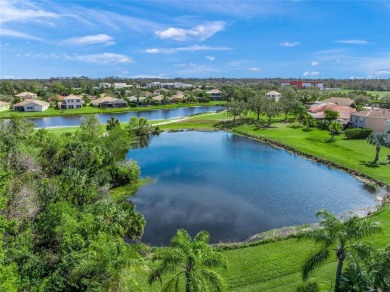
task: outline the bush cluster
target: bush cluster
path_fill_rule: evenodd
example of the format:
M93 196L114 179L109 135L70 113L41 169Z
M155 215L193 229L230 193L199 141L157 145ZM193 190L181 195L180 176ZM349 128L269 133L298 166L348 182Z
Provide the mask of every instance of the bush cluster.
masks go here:
M345 137L348 139L366 139L373 131L372 129L368 128L353 128L345 130Z

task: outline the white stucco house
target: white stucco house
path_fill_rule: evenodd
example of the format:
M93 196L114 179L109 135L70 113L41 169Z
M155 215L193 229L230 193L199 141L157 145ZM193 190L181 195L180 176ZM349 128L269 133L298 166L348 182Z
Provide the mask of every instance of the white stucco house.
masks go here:
M370 128L374 130L372 131L379 132L385 132L385 127L386 121L390 119L390 110L384 109L372 109L358 112L350 113L350 122L353 126L363 128Z
M278 102L281 96L281 93L280 93L276 91L271 91L267 93L266 92L266 97L269 99L271 99L277 102Z
M79 96L74 95L70 95L65 97L64 97L62 101L60 102L59 107L62 109L71 109L82 108L82 98Z
M50 105L50 103L44 101L36 100L26 100L19 103L13 105L13 109L14 111L31 112L40 112L44 111L48 109Z
M0 102L0 111L4 111L9 109L10 107L10 103L5 102L1 101Z

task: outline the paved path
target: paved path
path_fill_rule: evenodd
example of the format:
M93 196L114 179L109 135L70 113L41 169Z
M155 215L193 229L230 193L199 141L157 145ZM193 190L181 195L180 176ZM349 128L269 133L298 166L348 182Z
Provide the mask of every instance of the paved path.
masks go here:
M198 117L198 115L196 116L190 116L178 119L174 119L162 122L160 122L152 125L154 125L155 126L167 124L178 122L190 119L191 118ZM215 115L216 114L214 111L213 113L203 114L202 113L201 117L212 115Z

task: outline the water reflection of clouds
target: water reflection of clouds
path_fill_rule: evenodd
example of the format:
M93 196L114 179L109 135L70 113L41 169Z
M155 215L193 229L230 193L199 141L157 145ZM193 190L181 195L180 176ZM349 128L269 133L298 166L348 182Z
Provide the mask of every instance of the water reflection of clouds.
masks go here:
M143 175L159 178L159 182L140 191L134 199L139 209L145 216L148 223L146 227L144 241L155 243L167 242L178 228L185 228L194 234L203 228L212 233L213 242L224 240L232 241L245 239L254 233L288 225L308 223L316 221L315 214L319 209L324 208L339 214L349 210L375 204L375 196L364 190L361 183L344 172L338 171L281 150L253 141L224 132L182 132L163 134L155 138L147 152L134 152L132 158L139 161ZM170 230L165 233L160 230ZM158 233L158 237L153 236Z

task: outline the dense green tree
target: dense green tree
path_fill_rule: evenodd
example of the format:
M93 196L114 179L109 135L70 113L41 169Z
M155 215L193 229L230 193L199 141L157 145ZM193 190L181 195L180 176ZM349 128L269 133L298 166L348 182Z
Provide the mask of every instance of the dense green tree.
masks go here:
M149 279L150 285L158 280L162 281L162 276L166 275L173 276L163 286L162 291L182 291L184 284L186 292L197 291L225 291L225 284L222 278L216 270L216 269L227 266L226 258L221 254L208 245L209 241L209 234L204 231L199 232L192 240L187 231L180 229L170 241L169 247L159 249L153 256L153 261L157 261L157 268L154 269ZM209 287L211 284L211 290Z
M378 232L381 230L379 223L375 222L371 222L367 219L361 219L356 216L352 216L347 221L342 221L333 214L325 210L317 212L317 216L323 217L320 223L321 228L302 234L302 237L314 240L321 245L319 251L311 255L304 264L303 269L303 279L307 280L311 273L316 269L324 264L331 255L331 251L336 251L337 265L335 285L335 291L340 292L340 281L342 273L344 261L352 261L356 258L364 259L368 257L370 250L368 246L360 242L361 239Z
M376 154L373 163L376 163L379 159L379 153L382 145L388 147L389 144L387 138L388 140L388 134L386 133L382 133L376 132L371 134L367 137L367 141L370 145L375 146L376 150Z
M337 111L329 110L325 110L324 112L324 116L325 120L330 121L328 122L335 120L339 117L339 113Z
M84 141L92 143L96 141L100 136L103 132L100 121L99 120L96 115L86 115L81 118L81 121L80 128L77 132L77 134L82 141Z
M271 125L271 121L273 117L277 116L280 112L280 107L278 103L272 100L268 99L266 99L264 103L263 110L264 114L268 117L268 125Z
M248 107L250 111L254 112L257 116L257 121L259 121L261 113L263 112L264 105L266 101L265 102L266 97L259 92L256 92L255 94L248 98Z
M234 100L234 101L227 102L225 106L226 108L226 114L233 117L233 123L235 123L236 119L236 117L239 117L246 114L247 110L247 105L244 101Z
M288 114L288 113L292 112L297 105L298 101L297 96L295 89L290 86L283 86L281 92L281 98L279 99L279 103L281 110L281 111L285 113L285 120L287 120Z

